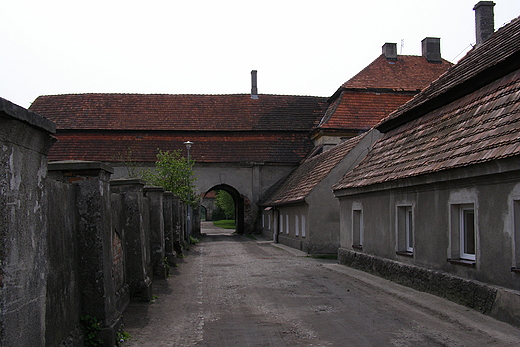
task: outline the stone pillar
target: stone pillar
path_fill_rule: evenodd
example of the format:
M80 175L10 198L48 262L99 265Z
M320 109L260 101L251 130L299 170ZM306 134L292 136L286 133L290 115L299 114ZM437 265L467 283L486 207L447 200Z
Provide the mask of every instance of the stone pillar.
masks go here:
M173 204L174 194L171 192L165 192L163 198L163 205L164 227L165 257L168 261L167 265L173 265L175 262L176 254L174 248L174 233Z
M164 187L146 186L144 189L145 196L150 200L150 243L151 261L153 268L153 275L161 278L166 278L168 275L168 270L164 263L165 254L164 231L163 200Z
M0 346L45 346L46 291L47 269L47 234L45 182L47 173L47 154L54 141L52 135L55 131L54 123L38 115L0 97L0 274Z
M145 185L145 181L138 179L118 179L110 182L112 192L123 195L124 215L124 228L125 262L127 278L131 298L137 298L144 301L148 301L152 300L152 283L151 279L152 275L148 270L151 263L149 248L150 249L149 237L145 233L145 228L143 215L145 214L144 209L148 207L144 202L144 194L143 189Z
M49 171L59 171L64 179L76 186L76 206L78 217L78 268L79 276L78 281L80 289L82 314L92 316L101 322L101 330L98 335L106 347L115 344L122 317L116 306L117 301L115 283L112 275L113 265L112 243L113 237L111 210L110 176L113 172L112 168L99 162L72 162L54 162L49 164ZM56 172L52 175L56 178Z

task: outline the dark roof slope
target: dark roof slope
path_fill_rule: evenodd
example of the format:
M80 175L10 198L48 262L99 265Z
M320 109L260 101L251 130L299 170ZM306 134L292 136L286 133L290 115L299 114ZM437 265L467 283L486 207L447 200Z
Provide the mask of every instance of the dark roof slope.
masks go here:
M471 88L470 92L448 104L438 107L426 114L421 113L387 132L375 145L364 161L342 179L334 188L335 190L367 186L470 165L487 162L520 154L520 69L503 76L503 71L511 70L511 66L499 65L505 69L496 70L495 67L506 59L516 54L512 48L512 41L516 43L516 52L520 51L520 21L516 20L496 33L486 42L473 50L447 73L390 117L399 117L403 109L412 114L418 107L421 112L419 100L429 101L428 97L434 98L438 95L451 94L451 89L465 83L464 76L469 80L478 75L477 70L487 75L487 85L477 90ZM489 82L493 74L496 80ZM453 79L445 79L451 75ZM495 52L488 55L488 51Z
M326 98L306 96L274 95L260 95L258 99L252 99L249 94L225 95L178 95L156 94L69 94L40 96L33 102L30 109L48 118L56 123L57 129L131 130L210 131L301 130L307 130L316 125L324 110Z
M306 160L287 177L270 196L265 199L261 204L265 206L272 206L293 203L302 202L305 198L318 183L325 178L336 165L361 141L366 133L350 139L321 154Z

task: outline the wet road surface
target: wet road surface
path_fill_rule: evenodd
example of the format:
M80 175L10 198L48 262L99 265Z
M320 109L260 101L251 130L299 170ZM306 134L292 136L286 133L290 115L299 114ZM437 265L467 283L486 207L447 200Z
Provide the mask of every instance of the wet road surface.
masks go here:
M203 223L203 232L207 234L197 246L193 246L178 266L171 269L172 276L166 280L154 280L155 303L131 303L124 316L125 328L133 337L123 346L379 346L520 346L520 330L464 307L337 264L333 261L319 260L307 257L301 252L266 241L249 239Z

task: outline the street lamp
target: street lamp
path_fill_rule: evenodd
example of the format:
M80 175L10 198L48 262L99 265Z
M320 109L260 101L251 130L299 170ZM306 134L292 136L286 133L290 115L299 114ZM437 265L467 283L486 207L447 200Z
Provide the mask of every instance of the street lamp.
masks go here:
M189 141L185 141L187 142L184 142L185 147L186 146L188 153L188 162L190 159L190 151L191 147L193 144L193 142Z
M190 202L187 207L187 214L186 229L188 238L188 242L190 242L189 237L191 234L192 229L191 212L191 190L187 192L189 193L188 199ZM188 156L187 155L188 160L188 164L189 166L190 158L190 151L191 147L194 143L188 140L189 141L184 142L185 147L186 145Z

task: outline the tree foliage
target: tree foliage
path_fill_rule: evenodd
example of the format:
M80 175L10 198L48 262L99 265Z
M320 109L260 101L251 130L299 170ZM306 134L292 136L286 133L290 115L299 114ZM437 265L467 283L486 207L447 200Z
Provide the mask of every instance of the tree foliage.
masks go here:
M198 199L195 193L195 187L193 183L196 179L193 171L194 160L189 160L182 156L182 150L172 151L159 151L154 171L148 170L143 175L143 179L149 183L154 185L163 187L168 191L170 191L181 198L181 200L189 204L194 205L197 203Z
M215 200L216 205L224 211L227 219L231 219L234 218L235 206L234 201L231 195L230 194L223 190L219 190L216 195L216 202Z

